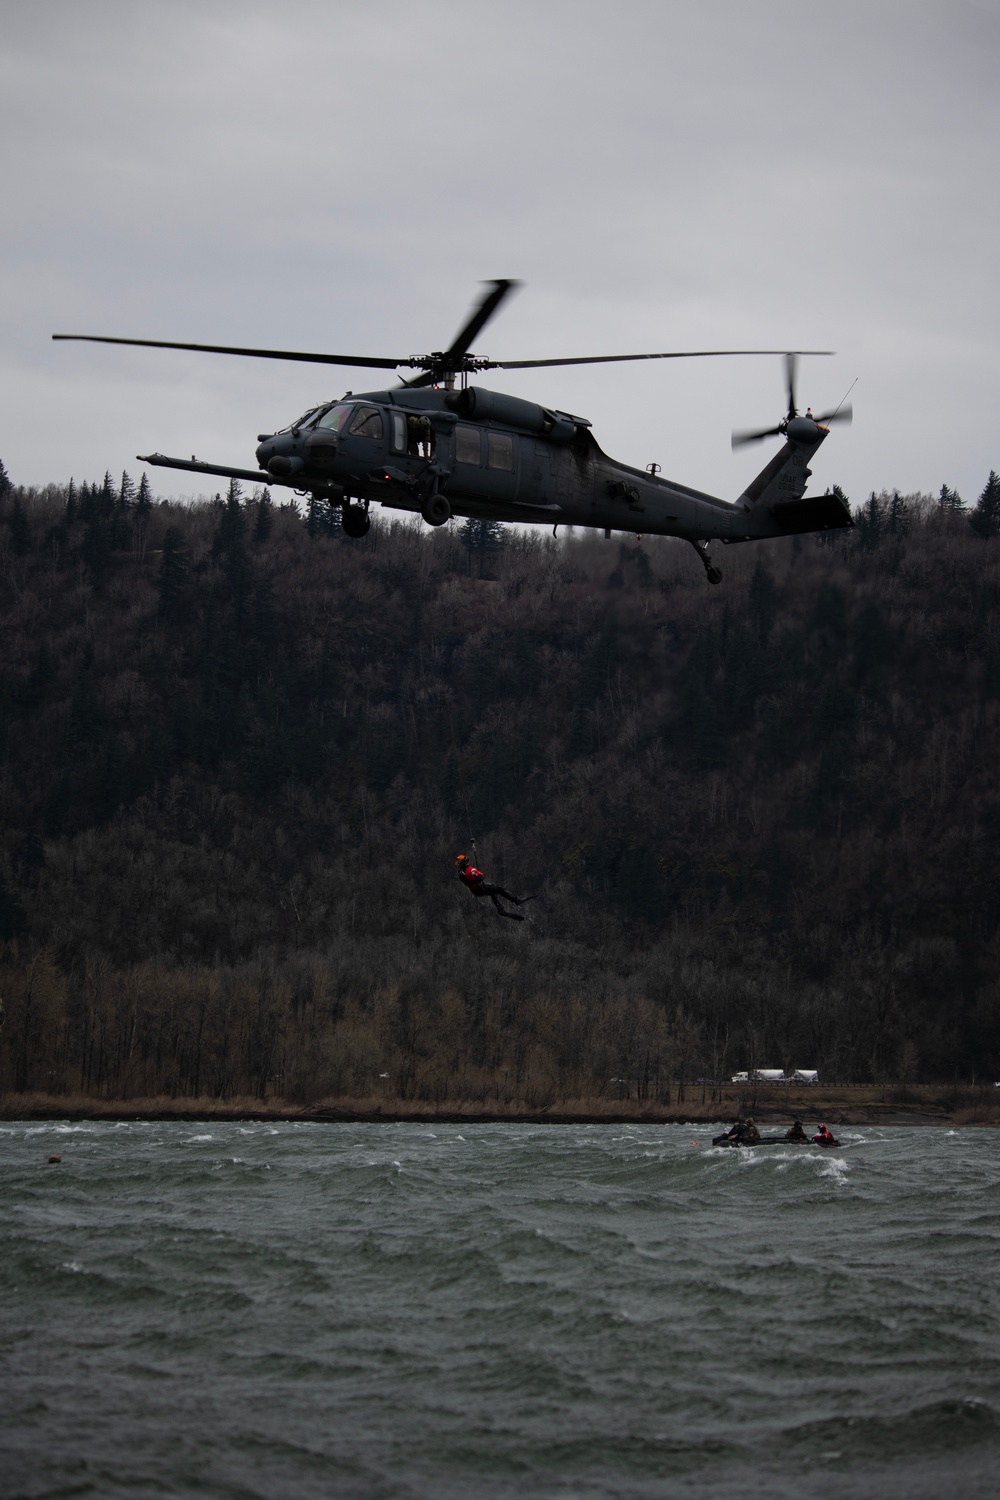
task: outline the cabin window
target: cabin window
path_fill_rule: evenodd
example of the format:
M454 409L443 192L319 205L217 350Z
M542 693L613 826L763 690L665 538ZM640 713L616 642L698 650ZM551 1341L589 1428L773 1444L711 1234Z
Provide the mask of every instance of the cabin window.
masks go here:
M479 465L481 461L481 446L480 429L472 427L459 425L455 429L455 456L457 462Z
M488 436L488 465L490 469L513 471L513 438L508 434L504 433L490 432Z
M394 451L398 453L405 453L407 449L407 433L405 416L399 412L393 412L391 416L392 434L392 446Z
M353 409L353 404L338 403L326 411L317 421L316 427L340 432Z
M381 440L383 436L383 427L381 415L377 408L362 406L358 410L356 415L350 425L349 431L350 435L373 439Z

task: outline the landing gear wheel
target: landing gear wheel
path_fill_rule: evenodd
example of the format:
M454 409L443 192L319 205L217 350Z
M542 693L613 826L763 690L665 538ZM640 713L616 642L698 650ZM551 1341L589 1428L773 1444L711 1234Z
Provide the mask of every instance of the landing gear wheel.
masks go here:
M368 512L359 506L351 505L346 503L342 506L341 523L344 534L353 539L363 538L369 532L371 521Z
M707 579L710 584L719 584L722 579L722 574L720 569L713 565L706 568Z
M434 494L425 501L421 512L423 518L427 524L436 527L444 524L452 518L452 510L449 502L442 494Z

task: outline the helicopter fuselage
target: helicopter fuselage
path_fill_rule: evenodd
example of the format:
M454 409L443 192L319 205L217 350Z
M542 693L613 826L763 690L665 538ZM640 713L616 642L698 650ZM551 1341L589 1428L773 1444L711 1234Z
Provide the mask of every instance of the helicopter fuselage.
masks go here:
M358 539L368 532L370 503L420 514L429 525L440 526L455 516L503 522L565 525L680 537L696 548L712 584L722 579L704 544L713 538L734 542L852 526L849 507L837 493L806 498L810 459L828 434L827 421L851 419L846 399L834 412L799 416L794 395L797 356L831 351L719 349L610 354L497 361L472 353L472 345L518 282L494 278L449 346L425 356L391 357L88 335L54 334L52 338L370 369L420 371L396 388L343 397L316 407L280 432L258 435L257 471L152 454L139 459L157 466L288 487L339 508L344 534ZM660 477L657 464L644 471L612 459L600 449L585 418L468 384L468 375L485 371L770 354L785 354L788 413L776 426L733 435L734 446L782 435L784 445L733 503Z
M148 455L149 462L291 487L341 508L346 533L364 535L369 503L422 515L430 525L440 525L454 516L505 522L542 523L680 537L697 545L714 538L728 543L851 525L850 512L832 495L803 500L811 457L828 433L808 416L789 422L784 446L734 504L611 458L599 448L587 419L473 385L456 390L405 387L346 396L313 409L281 432L260 435L256 455L260 468L256 472Z

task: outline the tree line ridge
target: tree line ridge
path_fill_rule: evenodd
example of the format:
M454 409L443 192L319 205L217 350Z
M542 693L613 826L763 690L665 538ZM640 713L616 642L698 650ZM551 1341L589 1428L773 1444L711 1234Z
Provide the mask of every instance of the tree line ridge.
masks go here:
M671 539L527 534L476 521L431 532L380 516L361 542L344 537L334 512L239 490L193 505L154 498L146 478L30 489L13 486L0 464L0 997L0 1088L96 1096L367 1098L544 1105L560 1099L677 1101L696 1080L761 1066L818 1067L824 1082L919 1084L1000 1076L1000 792L996 752L1000 704L1000 480L992 472L974 508L945 485L938 496L875 494L856 507L854 531L724 549L724 585L710 590L692 549ZM501 922L457 885L452 861L472 841L491 878L538 897L523 928Z

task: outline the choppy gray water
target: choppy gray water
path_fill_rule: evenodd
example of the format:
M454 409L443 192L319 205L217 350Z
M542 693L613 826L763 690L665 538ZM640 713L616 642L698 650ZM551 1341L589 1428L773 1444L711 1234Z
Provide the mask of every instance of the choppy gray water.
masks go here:
M1000 1212L999 1137L990 1131L842 1129L842 1149L712 1150L709 1128L262 1124L0 1124L3 1297L0 1486L7 1497L103 1496L340 1497L386 1500L530 1497L783 1497L994 1496L1000 1455L1000 1357L996 1257Z

